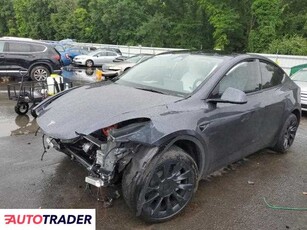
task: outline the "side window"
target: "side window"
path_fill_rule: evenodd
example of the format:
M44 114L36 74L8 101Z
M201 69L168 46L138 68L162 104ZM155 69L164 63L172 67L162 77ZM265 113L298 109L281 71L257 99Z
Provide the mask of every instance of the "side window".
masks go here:
M7 45L8 45L7 49L8 47L8 52L31 52L31 46L30 44L15 42L8 42Z
M213 91L212 96L212 97L217 98L221 97L221 96L226 89L230 87L238 89L246 93L248 93L256 91L260 89L261 85L261 79L260 74L258 70L258 66L256 61L246 61L238 64L231 69L222 79Z
M4 50L4 44L5 42L4 41L0 41L0 52L1 54Z
M117 54L113 52L109 52L108 50L107 55L108 56L117 56Z
M104 56L107 56L105 51L103 51L97 54L98 57Z
M262 79L262 85L263 89L264 89L276 86L282 83L282 82L284 78L284 73L281 69L274 65L269 63L264 62L260 62L260 66Z

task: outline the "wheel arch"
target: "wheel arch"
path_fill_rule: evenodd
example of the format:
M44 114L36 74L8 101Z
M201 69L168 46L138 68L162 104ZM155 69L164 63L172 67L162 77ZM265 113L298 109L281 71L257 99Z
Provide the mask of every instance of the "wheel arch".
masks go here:
M298 123L300 123L301 115L301 113L299 109L295 109L290 113L292 113L297 117Z
M53 71L53 69L50 64L49 64L45 62L36 62L32 64L29 68L29 75L33 69L34 68L38 66L43 66L47 68L50 72L51 74Z
M163 148L163 151L166 151L173 146L176 146L180 148L185 151L188 155L192 157L197 165L199 173L199 180L205 171L206 172L208 168L208 157L206 153L207 151L206 145L203 143L196 137L189 135L181 135L176 137L169 141L167 145Z

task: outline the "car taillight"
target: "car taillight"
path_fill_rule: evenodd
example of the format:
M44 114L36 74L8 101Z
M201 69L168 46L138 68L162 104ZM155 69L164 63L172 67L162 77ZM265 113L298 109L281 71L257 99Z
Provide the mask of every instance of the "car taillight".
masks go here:
M58 61L62 60L61 59L61 56L59 55L54 55L53 58Z
M107 137L109 136L110 131L112 131L112 130L117 128L117 125L112 125L112 126L105 128L102 129L102 133Z

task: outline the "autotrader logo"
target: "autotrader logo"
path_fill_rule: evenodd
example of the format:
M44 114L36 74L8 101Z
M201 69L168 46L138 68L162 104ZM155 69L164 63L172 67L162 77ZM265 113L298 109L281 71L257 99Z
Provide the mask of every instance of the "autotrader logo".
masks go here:
M89 230L94 230L96 225L95 209L0 209L0 230L13 229L20 229L25 230L29 229L33 230L38 229L60 229Z

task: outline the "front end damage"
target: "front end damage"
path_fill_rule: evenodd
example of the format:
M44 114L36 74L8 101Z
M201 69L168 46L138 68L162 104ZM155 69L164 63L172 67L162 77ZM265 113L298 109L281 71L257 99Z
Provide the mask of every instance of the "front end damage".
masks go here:
M76 132L77 137L72 140L65 140L49 137L45 139L49 148L51 147L59 151L64 153L81 164L88 170L89 174L85 179L85 182L98 188L105 187L115 184L120 178L121 173L129 163L134 155L138 152L141 147L149 144L143 142L146 135L146 131L151 122L146 119L138 119L136 123L136 120L121 123L97 131L89 135ZM136 137L140 137L140 140L136 141ZM152 146L148 146L150 149L156 147Z

